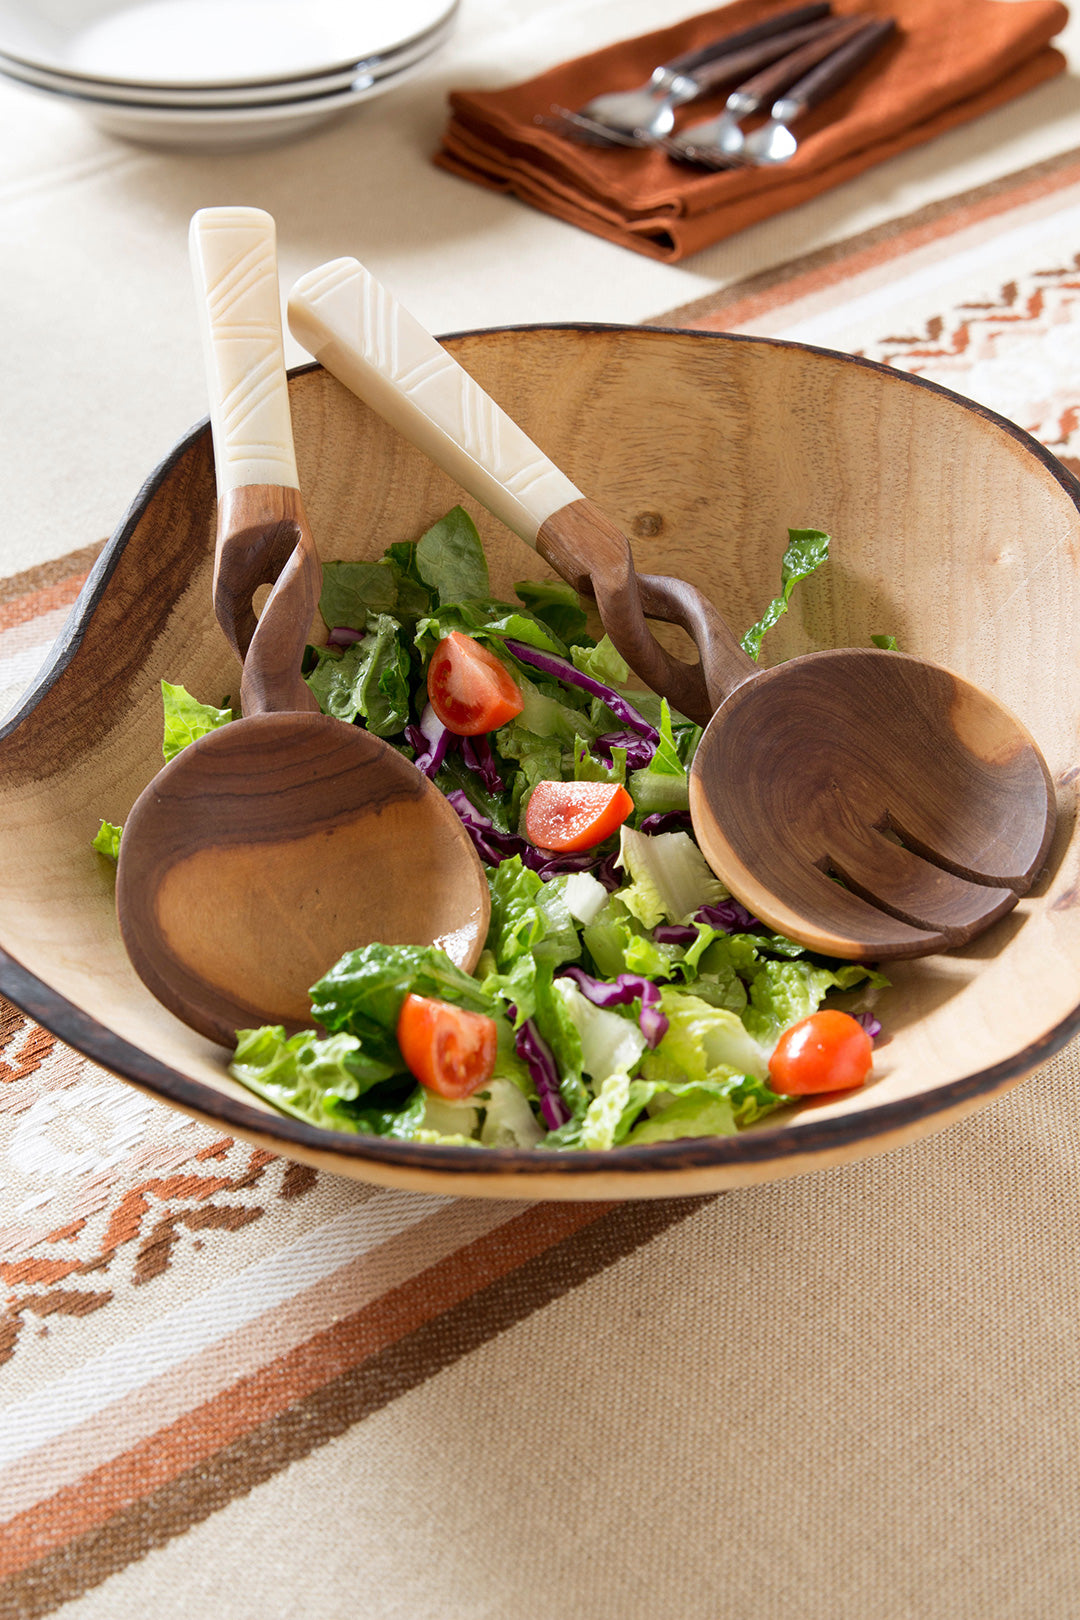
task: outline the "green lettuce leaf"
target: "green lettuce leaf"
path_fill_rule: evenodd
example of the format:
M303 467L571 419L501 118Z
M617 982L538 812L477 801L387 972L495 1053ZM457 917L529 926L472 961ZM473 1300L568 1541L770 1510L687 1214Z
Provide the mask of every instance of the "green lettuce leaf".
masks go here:
M440 606L487 598L490 590L488 568L479 534L472 519L461 506L456 506L426 532L416 544L415 561L420 578L436 592Z
M582 1117L591 1099L591 1093L583 1080L583 1052L581 1038L553 978L553 970L550 964L540 964L534 983L535 1006L532 1016L537 1029L552 1051L559 1073L561 1094L575 1119Z
M709 1080L720 1070L726 1078L732 1074L751 1075L762 1081L767 1080L768 1068L766 1053L738 1015L730 1009L712 1006L696 994L667 985L661 987L661 1008L668 1020L668 1029L654 1050L645 1054L641 1067L642 1077L668 1086Z
M788 609L790 597L796 583L810 575L828 559L829 535L815 529L788 529L789 540L781 564L781 593L771 601L758 621L742 638L741 645L752 659L757 660L764 635Z
M616 891L616 899L649 930L663 920L682 923L702 906L717 904L727 896L727 891L709 867L699 848L688 833L679 831L648 835L635 831L625 824L621 828L618 862L627 872L630 881Z
M228 1071L234 1078L284 1111L313 1123L339 1129L362 1129L346 1106L395 1073L394 1067L368 1056L358 1038L342 1033L323 1039L306 1030L287 1038L283 1026L264 1026L257 1029L237 1030L237 1045Z
M612 761L610 765L590 752L588 744L583 736L577 735L574 740L573 777L574 781L598 781L625 785L627 751L625 747L612 747Z
M598 1007L588 1000L568 977L554 981L554 993L560 997L578 1034L582 1052L582 1070L598 1087L611 1076L632 1074L646 1048L645 1038L640 1029L635 1010L632 1005L624 1011Z
M606 634L594 646L577 646L571 649L570 656L576 668L583 673L604 684L618 688L624 687L630 678L629 666Z
M113 861L118 861L120 844L122 833L122 826L102 820L98 831L91 842L92 848Z
M474 1100L485 1110L480 1132L480 1141L487 1146L508 1146L531 1147L537 1145L546 1132L520 1088L507 1079L494 1076L486 1087L474 1095Z
M873 634L870 639L873 645L883 650L899 650L896 635L880 634Z
M566 900L566 876L545 883L516 856L504 861L490 873L491 919L485 945L485 957L490 959L482 987L488 996L499 996L516 1007L518 1026L535 1011L537 973L543 966L550 970L581 955L580 937Z
M387 738L403 731L410 718L410 655L397 620L386 614L372 614L364 638L341 651L331 647L317 649L317 664L305 678L323 712L349 723L362 718L370 732Z
M583 929L582 937L600 978L613 981L623 972L644 973L648 978L663 979L672 977L682 952L680 947L655 943L634 917L610 900Z
M522 666L505 650L504 642L509 638L565 657L567 650L564 643L545 625L524 610L508 603L486 598L461 602L450 602L433 610L419 619L416 625L414 643L422 659L427 662L441 637L455 631L462 632L490 648L506 662L516 680L520 681Z
M546 625L568 647L586 638L587 616L577 592L569 585L561 581L523 581L515 584L515 593L532 615Z
M216 708L199 702L190 695L183 685L173 685L163 680L161 686L164 725L163 754L166 761L170 761L190 743L232 721L233 713L231 708Z
M666 700L661 700L660 739L649 765L631 772L628 787L639 814L649 814L689 809L688 772L673 733L672 716Z
M587 707L578 705L579 696L573 688L564 688L552 683L538 684L526 676L519 676L517 681L523 705L520 715L513 724L518 724L534 735L561 742L568 751L574 747L579 737L589 743L599 734Z
M328 562L323 564L319 611L328 628L346 627L359 631L363 631L371 614L397 614L399 586L403 577L400 568L391 561Z
M771 1046L788 1026L815 1011L830 990L849 990L860 983L883 987L889 983L879 972L857 963L844 964L835 970L815 965L807 960L766 960L762 959L749 987L749 1002L742 1015L745 1028L763 1045Z
M638 1123L625 1138L629 1146L702 1136L722 1136L734 1134L738 1127L731 1099L724 1095L716 1095L710 1088L691 1088L671 1101L670 1105Z
M402 1003L409 992L446 1001L496 1018L502 1017L502 1004L486 992L475 978L459 969L441 949L431 946L371 944L345 954L310 990L313 1019L331 1033L346 1033L358 1038L366 1055L397 1070L405 1069L396 1040L396 1027Z

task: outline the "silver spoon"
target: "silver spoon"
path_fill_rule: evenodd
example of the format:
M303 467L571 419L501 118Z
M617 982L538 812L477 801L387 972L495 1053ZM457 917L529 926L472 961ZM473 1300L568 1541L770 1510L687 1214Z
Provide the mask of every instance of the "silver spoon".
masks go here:
M671 157L694 162L702 153L708 161L717 151L727 156L739 153L745 141L740 122L770 103L824 59L831 59L834 53L866 24L861 18L832 19L810 32L807 40L780 60L773 62L729 94L724 112L714 119L685 128L662 142L664 149Z
M605 93L591 99L570 118L583 137L605 143L611 134L631 137L640 133L656 137L669 133L674 125L674 109L707 93L710 88L730 77L748 70L757 63L736 68L733 73L727 62L731 55L829 15L829 0L816 0L659 65L646 83L632 90Z
M797 151L798 141L789 126L852 77L895 31L896 25L892 18L884 18L869 24L838 50L791 88L789 93L773 104L769 121L744 139L738 153L727 155L734 162L758 166L771 166L789 161Z

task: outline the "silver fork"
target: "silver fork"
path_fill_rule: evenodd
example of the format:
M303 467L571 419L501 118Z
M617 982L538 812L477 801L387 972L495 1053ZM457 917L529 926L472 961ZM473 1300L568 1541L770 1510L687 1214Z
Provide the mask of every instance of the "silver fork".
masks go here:
M897 28L894 19L884 18L866 23L802 77L791 84L786 93L772 105L768 122L744 138L739 130L737 140L728 135L725 144L705 144L699 135L697 142L685 143L678 154L683 160L714 169L776 165L788 161L796 152L799 143L789 126L843 85L876 53Z
M580 138L595 140L599 144L637 144L637 135L661 136L674 127L674 108L698 98L733 75L729 65L730 59L754 48L765 51L748 66L745 62L734 71L740 74L783 53L785 47L777 43L786 33L829 17L831 0L816 0L677 57L655 69L647 83L633 90L597 95L576 111L556 106L551 109Z

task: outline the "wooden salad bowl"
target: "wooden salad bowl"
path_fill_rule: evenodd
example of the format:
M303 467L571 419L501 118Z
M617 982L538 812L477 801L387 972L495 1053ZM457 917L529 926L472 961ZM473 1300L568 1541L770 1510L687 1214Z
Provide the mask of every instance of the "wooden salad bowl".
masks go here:
M1044 874L1017 906L967 947L890 964L872 1082L862 1090L778 1113L744 1133L587 1153L419 1145L324 1130L274 1112L226 1075L227 1054L168 1014L135 977L117 930L111 867L89 847L101 817L119 823L161 764L160 681L165 677L213 704L238 691L239 667L212 613L216 485L208 426L194 427L151 476L96 564L46 670L0 732L0 991L69 1044L143 1090L213 1125L295 1159L366 1181L449 1194L568 1199L694 1194L799 1174L887 1150L950 1124L1033 1071L1080 1029L1080 875L1075 793L1080 754L1080 484L1047 450L1006 420L933 384L854 357L770 339L643 328L567 327L476 331L445 340L459 360L575 482L585 486L632 539L640 571L683 576L708 594L736 629L752 623L776 589L788 527L821 527L832 535L831 561L801 587L765 646L764 663L893 634L903 650L945 665L991 692L1029 728L1047 760L1057 799L1057 828ZM537 556L320 368L293 372L290 397L303 499L325 560L378 557L391 540L414 538L460 500L484 536L496 593L546 571Z

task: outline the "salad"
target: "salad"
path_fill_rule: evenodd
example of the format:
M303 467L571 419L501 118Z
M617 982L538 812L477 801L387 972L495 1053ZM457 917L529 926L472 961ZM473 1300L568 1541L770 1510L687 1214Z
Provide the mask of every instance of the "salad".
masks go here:
M492 921L476 971L467 975L438 948L369 944L347 953L310 989L312 1029L289 1035L281 1025L239 1031L229 1073L278 1109L325 1127L423 1142L584 1150L734 1133L801 1096L862 1085L870 1072L877 1018L821 1005L834 992L875 991L889 982L873 968L819 957L752 917L722 886L695 843L688 806L688 769L702 730L650 692L634 689L627 666L607 637L594 639L577 592L559 582L519 582L513 603L493 598L480 538L468 514L458 506L417 540L391 544L380 561L326 563L320 607L330 638L305 654L304 675L324 712L369 729L405 754L438 785L460 817L488 874ZM790 530L779 593L742 641L752 658L788 603L794 585L827 559L829 537L816 530ZM213 708L164 681L165 757L233 718L228 702ZM115 858L122 829L104 821L94 846Z

